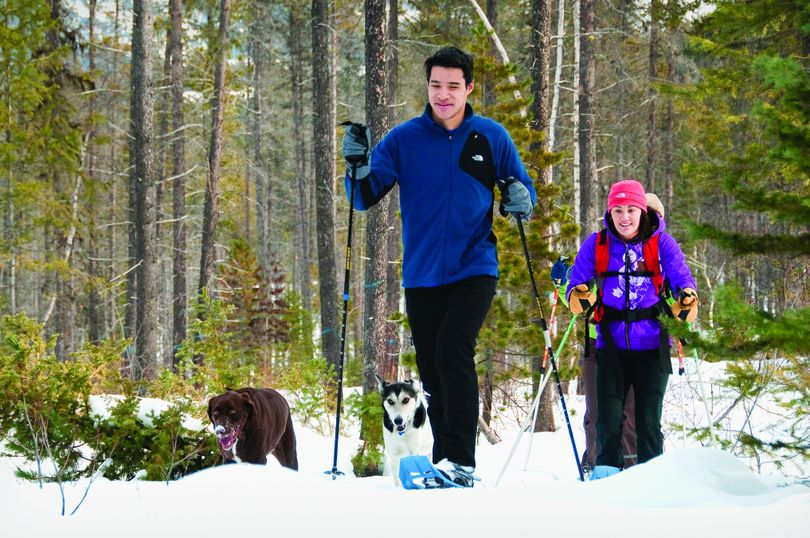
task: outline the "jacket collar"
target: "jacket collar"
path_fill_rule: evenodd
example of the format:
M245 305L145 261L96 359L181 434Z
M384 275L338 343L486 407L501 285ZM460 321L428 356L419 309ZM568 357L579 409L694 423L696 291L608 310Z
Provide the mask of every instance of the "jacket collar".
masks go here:
M465 109L464 118L461 124L456 129L449 131L435 121L432 115L432 110L429 102L427 103L422 116L429 126L433 128L439 129L443 132L460 132L474 115L473 109L469 103L465 103Z

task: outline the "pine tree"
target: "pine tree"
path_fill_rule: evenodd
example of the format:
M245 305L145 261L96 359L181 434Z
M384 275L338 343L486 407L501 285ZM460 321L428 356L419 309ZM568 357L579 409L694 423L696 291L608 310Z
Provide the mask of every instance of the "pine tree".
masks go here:
M810 457L806 422L810 399L806 331L810 317L807 271L810 252L810 46L810 11L796 3L757 0L746 2L719 2L715 11L699 23L692 39L692 52L702 67L703 78L687 101L702 128L697 147L700 154L686 165L687 174L697 180L692 200L714 203L712 213L698 214L688 227L693 237L712 241L733 255L737 280L703 299L712 307L701 323L701 330L688 333L687 339L714 360L736 360L727 367L726 385L738 391L740 397L756 399L769 390L788 412L781 425L785 433L767 441L742 432L732 443L750 454L773 453L782 449Z

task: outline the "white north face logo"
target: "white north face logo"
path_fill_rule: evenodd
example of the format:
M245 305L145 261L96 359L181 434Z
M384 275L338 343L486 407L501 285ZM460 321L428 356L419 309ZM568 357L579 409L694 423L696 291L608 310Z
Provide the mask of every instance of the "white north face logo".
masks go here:
M474 155L472 157L473 160L479 162L483 162L484 159L482 155L478 154Z
M622 192L618 192L616 196L618 198L622 198L626 197L626 193Z

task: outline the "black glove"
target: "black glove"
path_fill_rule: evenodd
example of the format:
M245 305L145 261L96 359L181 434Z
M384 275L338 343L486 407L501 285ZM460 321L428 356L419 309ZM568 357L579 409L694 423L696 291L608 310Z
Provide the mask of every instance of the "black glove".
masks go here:
M352 171L352 165L356 163L355 175L355 179L362 180L366 178L370 172L369 154L371 137L370 131L368 127L361 124L349 122L344 122L342 125L345 129L342 145L343 153L344 158L347 164L348 170Z
M565 262L568 258L564 256L560 256L558 260L553 265L550 274L553 285L558 288L564 285L568 282L568 277L569 265Z
M501 214L505 216L508 214L519 215L524 221L528 221L533 215L533 205L531 199L531 195L525 185L511 176L505 180L499 182L501 189L502 197L500 207Z

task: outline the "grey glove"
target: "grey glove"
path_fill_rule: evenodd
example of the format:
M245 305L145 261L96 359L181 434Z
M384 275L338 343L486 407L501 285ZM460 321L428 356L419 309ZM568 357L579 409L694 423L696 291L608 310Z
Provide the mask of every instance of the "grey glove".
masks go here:
M343 125L345 129L342 145L343 155L350 173L352 169L352 165L356 163L355 179L362 180L366 178L370 172L369 154L371 135L368 127L361 124L349 122L344 122Z
M525 185L514 178L510 177L503 181L501 190L502 194L502 198L500 206L500 211L502 215L513 214L518 214L524 221L528 221L533 215L533 206L530 193Z

